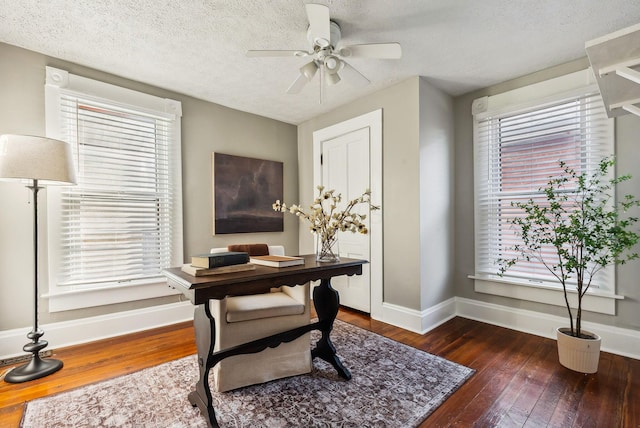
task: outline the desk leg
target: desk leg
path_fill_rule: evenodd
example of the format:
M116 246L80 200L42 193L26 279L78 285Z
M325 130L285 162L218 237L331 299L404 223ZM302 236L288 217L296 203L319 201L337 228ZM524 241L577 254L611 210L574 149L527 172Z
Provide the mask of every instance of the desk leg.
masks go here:
M209 304L205 303L197 306L194 312L194 325L200 375L195 388L188 396L189 401L194 407L197 406L201 412L207 419L208 427L219 427L216 418L214 409L212 403L212 397L209 385L209 374L211 366L209 360L213 352L215 341L215 321L211 314Z
M312 351L312 358L318 357L332 364L340 376L348 380L352 377L349 371L342 363L336 353L335 347L331 341L330 335L339 307L339 294L331 285L329 279L322 279L320 285L314 288L313 294L314 304L318 317L320 325L321 337Z

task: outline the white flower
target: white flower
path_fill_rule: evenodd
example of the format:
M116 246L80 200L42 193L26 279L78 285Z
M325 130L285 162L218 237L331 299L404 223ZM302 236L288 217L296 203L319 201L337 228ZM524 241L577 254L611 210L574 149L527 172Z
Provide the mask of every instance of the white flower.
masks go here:
M360 232L358 233L367 234L368 230L362 222L367 218L367 214L360 214L351 212L354 207L359 204L364 203L368 204L370 210L377 210L379 207L372 205L370 198L370 190L368 189L359 197L349 201L346 206L342 211L338 210L338 205L342 200L342 195L333 189L325 192L323 186L317 186L318 194L310 208L309 214L305 213L299 205L294 204L290 206L289 212L309 222L310 224L310 231L319 235L323 241L333 240L337 231L349 231L353 233ZM286 211L286 205L278 200L273 205L274 210L283 212ZM325 212L325 204L328 208Z

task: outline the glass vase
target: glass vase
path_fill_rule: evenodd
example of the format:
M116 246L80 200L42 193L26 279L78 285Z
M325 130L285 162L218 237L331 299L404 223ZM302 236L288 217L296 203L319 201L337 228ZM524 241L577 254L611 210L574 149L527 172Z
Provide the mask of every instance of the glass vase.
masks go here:
M333 238L329 239L324 239L320 237L317 238L317 243L316 260L319 262L339 262L339 252L338 237L334 236Z

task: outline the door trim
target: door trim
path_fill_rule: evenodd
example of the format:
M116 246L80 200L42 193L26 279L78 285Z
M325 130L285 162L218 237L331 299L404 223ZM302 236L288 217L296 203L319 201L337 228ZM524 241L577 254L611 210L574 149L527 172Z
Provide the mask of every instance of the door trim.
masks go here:
M368 113L313 132L313 158L314 188L321 184L322 170L320 162L322 146L322 142L364 128L369 128L370 142L369 166L371 198L372 204L383 208L370 213L370 300L371 317L375 319L383 319L383 313L383 218L382 213L384 209L382 205L383 195L382 190L382 108Z

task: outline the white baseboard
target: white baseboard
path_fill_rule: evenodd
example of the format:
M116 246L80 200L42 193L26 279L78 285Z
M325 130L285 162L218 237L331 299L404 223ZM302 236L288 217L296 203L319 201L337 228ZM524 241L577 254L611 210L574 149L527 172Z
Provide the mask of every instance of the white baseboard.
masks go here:
M456 314L459 316L519 331L553 339L556 339L555 328L565 326L569 323L566 318L542 313L483 302L464 298L456 297ZM583 322L583 327L598 334L602 337L601 349L607 352L640 360L640 331L589 322Z
M454 297L430 308L420 311L388 303L383 303L382 317L378 320L422 335L454 317L458 316L556 340L556 327L567 325L567 319L563 317L483 302L459 297ZM602 337L602 350L611 353L640 360L640 331L612 326L587 322L583 322L583 327L598 334Z
M383 302L383 317L379 320L416 333L423 334L451 319L458 316L544 337L555 339L555 328L566 325L566 318L463 298L455 297L422 311ZM191 320L193 319L193 306L189 301L75 320L48 324L40 326L45 332L43 338L49 342L49 350L136 332ZM640 360L640 331L594 323L584 322L584 327L602 336L602 350L608 352ZM0 360L25 354L21 350L28 341L26 335L32 328L26 327L18 329L0 331Z
M164 326L181 322L193 320L193 305L189 302L180 302L146 308L62 322L52 323L40 326L45 333L43 339L48 341L49 345L47 349L55 349L117 336ZM26 335L33 327L26 327L12 330L0 331L0 359L10 358L24 354L22 347L29 342Z
M388 303L383 303L382 308L382 318L378 320L416 333L423 334L429 331L456 316L456 306L455 299L451 298L439 304L421 311L416 310Z

